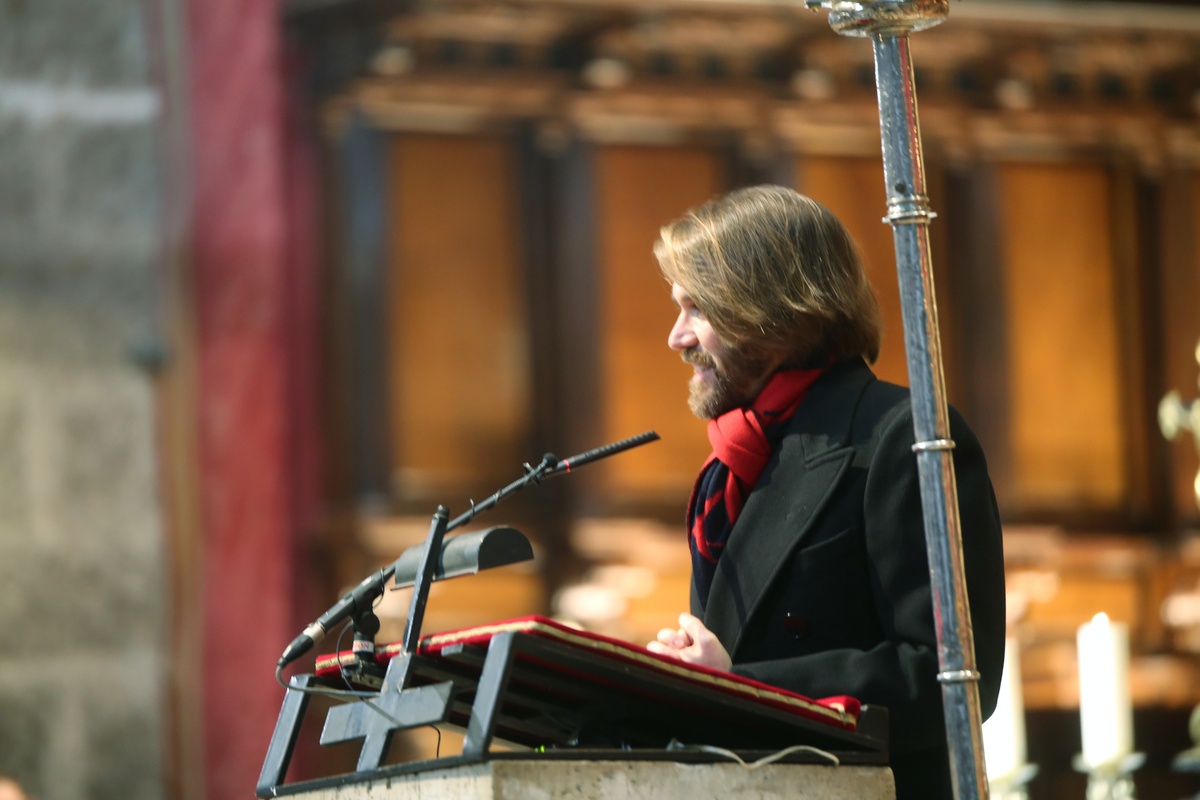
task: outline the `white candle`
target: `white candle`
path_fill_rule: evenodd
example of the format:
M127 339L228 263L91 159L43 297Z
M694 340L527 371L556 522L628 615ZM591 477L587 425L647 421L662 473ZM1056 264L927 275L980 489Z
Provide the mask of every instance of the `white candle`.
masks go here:
M1102 612L1079 628L1077 640L1079 667L1080 705L1083 763L1090 768L1114 764L1132 753L1132 706L1130 697L1128 629L1125 625L1111 622Z
M991 781L1011 776L1026 763L1027 752L1019 650L1016 639L1010 637L1006 642L1005 656L997 706L991 717L984 721L982 731L987 778Z

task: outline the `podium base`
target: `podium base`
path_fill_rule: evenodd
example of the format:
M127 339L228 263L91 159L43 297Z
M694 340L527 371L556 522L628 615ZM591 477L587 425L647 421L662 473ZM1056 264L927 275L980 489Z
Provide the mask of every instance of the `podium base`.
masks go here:
M655 761L561 761L537 759L503 759L297 793L291 797L306 800L504 800L514 798L543 798L550 800L727 800L734 797L758 800L895 800L895 790L891 770L883 766L839 766L800 764L771 764L751 770L737 764L697 764Z

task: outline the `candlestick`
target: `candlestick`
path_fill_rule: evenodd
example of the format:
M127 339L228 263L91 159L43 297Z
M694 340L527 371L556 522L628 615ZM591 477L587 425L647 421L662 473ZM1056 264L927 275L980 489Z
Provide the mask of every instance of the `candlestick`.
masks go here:
M1083 763L1083 755L1076 755L1073 764L1076 771L1088 774L1086 800L1137 800L1133 775L1145 762L1145 753L1133 753L1115 762L1098 767L1090 767Z
M989 792L993 800L1025 800L1028 796L1026 789L1028 782L1037 773L1037 766L1026 764L1027 752L1019 646L1015 638L1010 637L1006 641L1004 662L997 705L992 715L983 723L982 734Z
M1129 685L1129 651L1127 625L1111 622L1105 614L1101 613L1080 627L1077 638L1079 667L1080 707L1083 764L1091 771L1120 763L1132 753L1132 710Z
M1006 640L1004 661L997 706L992 715L983 724L983 740L988 779L993 782L1010 775L1025 764L1027 753L1019 649L1016 639L1010 637Z

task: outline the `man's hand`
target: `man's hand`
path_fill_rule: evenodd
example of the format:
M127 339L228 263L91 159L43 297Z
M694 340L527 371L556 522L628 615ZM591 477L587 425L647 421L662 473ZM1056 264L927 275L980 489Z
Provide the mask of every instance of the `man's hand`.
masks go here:
M731 658L716 636L706 628L701 620L690 614L684 613L679 616L679 629L664 628L658 632L657 639L648 643L646 648L654 653L677 658L686 663L700 665L728 672L731 667Z

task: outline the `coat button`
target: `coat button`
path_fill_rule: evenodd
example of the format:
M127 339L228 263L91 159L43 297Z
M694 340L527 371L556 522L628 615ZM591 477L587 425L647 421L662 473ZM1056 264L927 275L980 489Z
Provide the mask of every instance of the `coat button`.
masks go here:
M791 612L787 612L782 621L782 626L785 632L798 639L804 635L807 629L807 622L801 615Z

